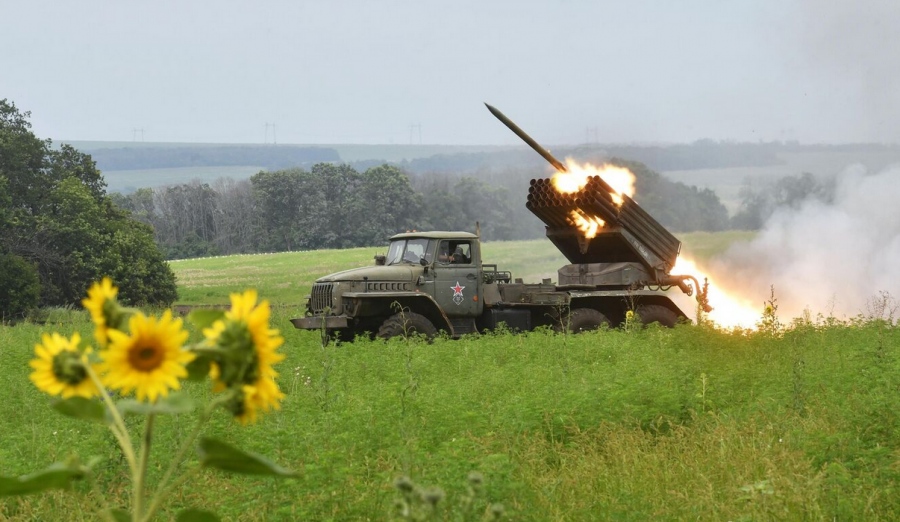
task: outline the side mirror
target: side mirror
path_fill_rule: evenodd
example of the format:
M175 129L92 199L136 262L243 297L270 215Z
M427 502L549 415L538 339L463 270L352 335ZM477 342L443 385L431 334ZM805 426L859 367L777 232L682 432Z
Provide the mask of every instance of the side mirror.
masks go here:
M386 256L384 255L379 254L374 256L376 266L381 266L385 265L386 261Z

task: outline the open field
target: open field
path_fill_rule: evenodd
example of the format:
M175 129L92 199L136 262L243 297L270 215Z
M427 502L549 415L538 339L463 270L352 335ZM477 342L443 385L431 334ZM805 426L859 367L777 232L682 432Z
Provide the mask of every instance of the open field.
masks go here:
M900 512L900 328L864 316L850 321L797 322L792 329L761 332L717 331L706 326L684 325L673 329L607 330L572 336L540 331L516 335L501 333L453 340L371 342L322 346L318 334L292 329L287 321L300 310L302 296L315 277L342 268L370 264L378 249L302 252L173 262L184 303L225 303L228 292L254 286L276 305L271 322L285 337L277 382L286 395L280 411L262 416L259 423L242 428L221 410L214 417L207 433L299 472L299 477L283 480L205 472L177 490L163 521L185 506L204 507L234 521L355 520L395 520L396 478L406 475L421 486L438 486L445 492L433 520L483 520L492 502L504 505L504 519L526 521L617 520L898 520ZM28 362L42 332L79 333L91 340L93 328L82 311L56 311L47 325L0 326L0 475L21 475L76 454L101 457L98 479L114 505L128 506L124 463L111 436L100 425L83 423L50 412L49 399L28 381ZM58 520L61 512L71 521L95 520L85 484L78 484L74 491L0 500L0 521ZM485 257L513 270L515 276L552 274L561 261L549 242L486 243ZM190 428L193 414L157 418L152 459L167 459ZM703 260L746 234L681 235L685 248ZM213 397L206 383L186 383L187 392L203 401ZM472 501L466 478L474 470L485 480ZM151 484L162 472L151 465ZM138 431L142 422L133 418L128 424Z
M330 250L232 256L174 261L170 263L178 279L179 297L177 304L187 305L228 303L228 293L244 287L255 287L274 304L300 308L315 279L339 270L371 265L375 254L385 253L385 247L365 247L342 250ZM498 264L501 270L510 270L516 278L520 277L527 282L539 282L544 278L557 279L557 269L568 262L548 239L524 241L488 242L483 244L485 262ZM701 233L679 234L684 244L682 252L701 262L722 251L732 242L753 237L751 232Z
M155 188L170 185L177 185L191 183L196 180L213 185L217 180L229 178L236 180L245 180L265 169L255 166L208 166L204 167L193 167L104 171L103 175L106 182L108 192L130 193L140 188Z

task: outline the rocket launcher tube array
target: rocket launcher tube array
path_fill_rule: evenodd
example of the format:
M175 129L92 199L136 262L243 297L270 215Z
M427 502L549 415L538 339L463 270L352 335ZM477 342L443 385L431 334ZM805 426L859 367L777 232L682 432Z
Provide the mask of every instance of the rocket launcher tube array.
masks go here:
M699 283L693 276L669 275L680 252L681 242L629 197L622 194L620 206L613 199L614 190L600 177L593 175L582 189L574 193L561 193L556 190L551 179L531 179L526 207L547 225L547 237L574 264L629 262L638 262L644 265L655 278L654 283L662 286L677 285L687 295L692 295L692 287L685 282L691 280L698 292L698 302L705 303ZM500 111L485 102L490 112L560 172L567 172L566 167ZM602 219L605 223L594 238L588 239L582 235L570 216L574 210L584 216ZM708 304L703 304L704 310L710 311Z
M627 196L622 196L622 206L617 205L613 198L614 189L600 177L592 176L581 190L568 194L559 193L554 187L551 179L531 179L526 207L547 225L547 235L551 240L572 263L596 263L630 261L639 261L654 273L665 274L673 267L680 251L681 243L661 225ZM487 109L508 128L551 164L559 172L568 172L564 165L501 112L485 102ZM582 236L570 217L572 211L601 219L606 223L594 238L588 241Z
M622 206L617 205L614 201L612 188L598 176L592 176L582 189L575 193L563 194L557 192L550 179L536 179L531 181L526 207L548 226L548 235L554 235L556 245L572 263L596 263L630 261L642 262L649 270L667 273L674 265L682 245L678 240L628 196L622 196ZM561 239L567 231L579 232L570 215L572 211L603 220L606 224L589 243L575 238L571 240ZM595 242L604 245L614 245L612 252L605 248L590 246Z

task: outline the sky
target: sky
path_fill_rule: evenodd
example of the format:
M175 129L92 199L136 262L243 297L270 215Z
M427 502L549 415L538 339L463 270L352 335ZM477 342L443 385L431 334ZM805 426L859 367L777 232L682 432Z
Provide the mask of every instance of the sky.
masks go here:
M426 0L99 1L0 0L0 95L31 114L32 129L41 139L224 143L375 144L518 145L520 141L489 114L482 102L493 104L543 144L616 143L684 143L702 139L745 141L797 140L803 143L900 142L900 3L895 0L692 0L666 1L496 0L439 2Z

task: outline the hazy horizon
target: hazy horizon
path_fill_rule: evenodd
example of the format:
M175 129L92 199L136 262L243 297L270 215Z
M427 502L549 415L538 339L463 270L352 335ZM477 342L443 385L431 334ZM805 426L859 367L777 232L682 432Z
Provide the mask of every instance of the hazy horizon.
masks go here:
M222 1L123 3L95 0L73 3L1 1L8 17L0 42L9 51L0 56L0 95L30 113L35 134L58 141L94 141L247 144L356 144L519 145L518 139L489 114L482 103L490 102L547 146L586 143L689 143L700 139L745 142L797 140L802 143L900 143L900 57L892 43L900 32L900 5L886 0L815 2L811 0L711 2L473 1L439 4L401 0L380 2Z

